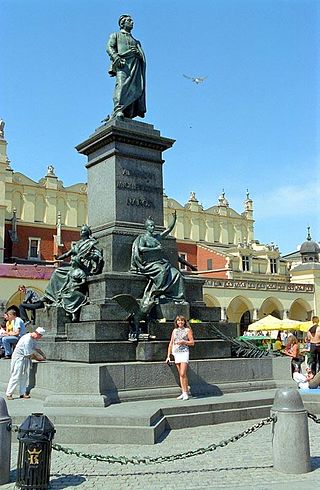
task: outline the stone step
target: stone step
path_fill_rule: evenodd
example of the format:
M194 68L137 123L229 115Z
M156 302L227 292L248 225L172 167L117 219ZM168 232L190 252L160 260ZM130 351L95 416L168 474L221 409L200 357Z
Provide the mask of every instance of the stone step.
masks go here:
M70 323L66 323L65 328L67 340L72 341L107 341L128 340L129 328L129 321L108 321L96 320L92 321ZM168 343L171 337L173 326L173 322L154 322L150 324L149 330L149 334L155 338L155 340L163 340ZM209 322L203 322L199 323L192 323L191 325L194 337L198 343L199 340L212 340L217 339L216 333ZM142 329L144 326L142 323Z
M76 423L80 425L123 426L144 426L151 427L157 425L162 418L194 416L194 414L201 415L202 412L205 418L208 413L218 413L230 410L252 409L264 406L269 407L273 402L273 394L274 390L266 390L266 392L261 391L258 398L257 391L245 398L237 399L238 395L233 395L218 397L207 397L197 398L190 396L189 401L185 403L175 398L156 400L152 402L145 400L138 402L125 403L103 408L87 407L73 407L72 411L60 406L50 407L44 406L43 409L54 425L73 425Z
M128 341L129 325L127 321L112 321L108 322L102 321L88 321L84 323L66 323L66 333L68 341Z
M163 362L149 362L97 363L89 364L78 362L49 361L45 363L33 363L30 379L31 396L43 399L46 406L87 407L101 407L122 401L162 399L178 396L179 392L179 377L175 366L169 366ZM263 390L277 387L279 383L288 385L292 384L290 359L286 357L277 358L268 357L259 359L229 359L191 360L188 370L188 377L193 395L200 396L211 394L220 400L223 393L237 393L246 392L247 398L249 391ZM6 360L0 360L0 389L5 389L10 375L10 362ZM61 343L56 343L58 349Z
M272 395L267 401L264 399L260 401L258 395L254 404L243 403L241 407L236 406L235 402L225 403L224 408L213 405L202 407L197 404L190 407L185 406L195 400L181 401L175 400L176 407L171 407L171 414L164 414L162 408L147 416L136 415L131 412L130 406L134 403L127 403L126 408L128 412L127 416L118 416L99 413L99 408L95 411L89 410L81 415L76 409L74 414L67 413L61 409L52 411L46 409L45 413L54 425L56 432L54 442L62 444L79 444L85 440L89 444L154 444L164 437L167 432L171 430L245 420L251 420L269 416L273 400ZM13 416L13 424L19 425L26 417Z
M175 430L190 427L197 427L207 425L213 425L223 423L262 418L268 417L273 403L273 399L271 399L268 404L258 405L248 407L244 406L240 408L231 407L214 411L205 411L182 414L177 414L165 416L168 427L171 430Z

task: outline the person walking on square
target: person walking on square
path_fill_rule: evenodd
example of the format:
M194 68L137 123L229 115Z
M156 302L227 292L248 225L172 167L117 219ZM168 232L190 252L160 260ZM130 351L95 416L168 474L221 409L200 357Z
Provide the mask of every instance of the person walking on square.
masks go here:
M13 322L13 330L9 332L7 328L7 335L2 336L2 344L4 348L5 354L4 359L10 359L12 354L13 348L17 343L21 337L25 334L26 330L25 325L22 319L18 317L16 311L12 309L7 311L7 315L9 324Z
M31 363L31 356L38 354L41 356L36 356L38 360L42 361L46 359L46 357L42 350L38 346L37 341L41 339L45 332L45 331L42 327L38 327L35 331L24 335L18 342L13 353L11 363L11 373L6 392L7 400L13 400L13 394L16 389L18 389L20 397L27 399L31 397L26 392L29 381L29 375Z
M166 363L170 363L170 359L171 353L174 357L174 359L179 375L180 381L180 385L182 393L176 398L180 400L188 400L188 382L187 371L189 360L189 347L194 345L193 332L185 317L179 314L174 321L174 325L175 327L172 333L170 342L168 348Z

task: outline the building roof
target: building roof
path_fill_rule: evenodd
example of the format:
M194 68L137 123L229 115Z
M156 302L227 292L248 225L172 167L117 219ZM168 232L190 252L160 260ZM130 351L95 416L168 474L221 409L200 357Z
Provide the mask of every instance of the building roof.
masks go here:
M291 272L302 271L320 270L320 263L316 262L304 262L291 269Z
M308 227L308 233L306 241L302 243L301 247L300 248L300 253L301 255L308 254L319 254L320 252L320 247L318 243L316 241L312 240L310 232L310 227Z

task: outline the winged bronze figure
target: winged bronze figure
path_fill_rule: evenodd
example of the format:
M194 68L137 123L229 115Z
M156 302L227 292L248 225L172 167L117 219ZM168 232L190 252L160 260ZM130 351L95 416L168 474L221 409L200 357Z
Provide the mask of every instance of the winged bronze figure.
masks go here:
M156 300L156 296L161 294L163 291L154 291L148 296L143 299L137 299L133 296L129 294L121 294L115 295L112 299L116 301L123 309L129 313L128 319L130 323L130 330L128 340L133 341L138 341L141 333L140 322L145 321L148 323L151 310L155 304Z

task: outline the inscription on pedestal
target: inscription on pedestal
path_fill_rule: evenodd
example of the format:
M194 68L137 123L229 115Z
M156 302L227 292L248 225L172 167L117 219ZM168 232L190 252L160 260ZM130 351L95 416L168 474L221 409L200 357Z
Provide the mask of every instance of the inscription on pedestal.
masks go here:
M116 181L116 188L121 191L126 191L126 195L125 202L127 206L132 206L146 208L151 210L156 208L156 204L154 198L156 196L162 200L163 189L155 183L155 173L136 169L123 168L120 177Z

